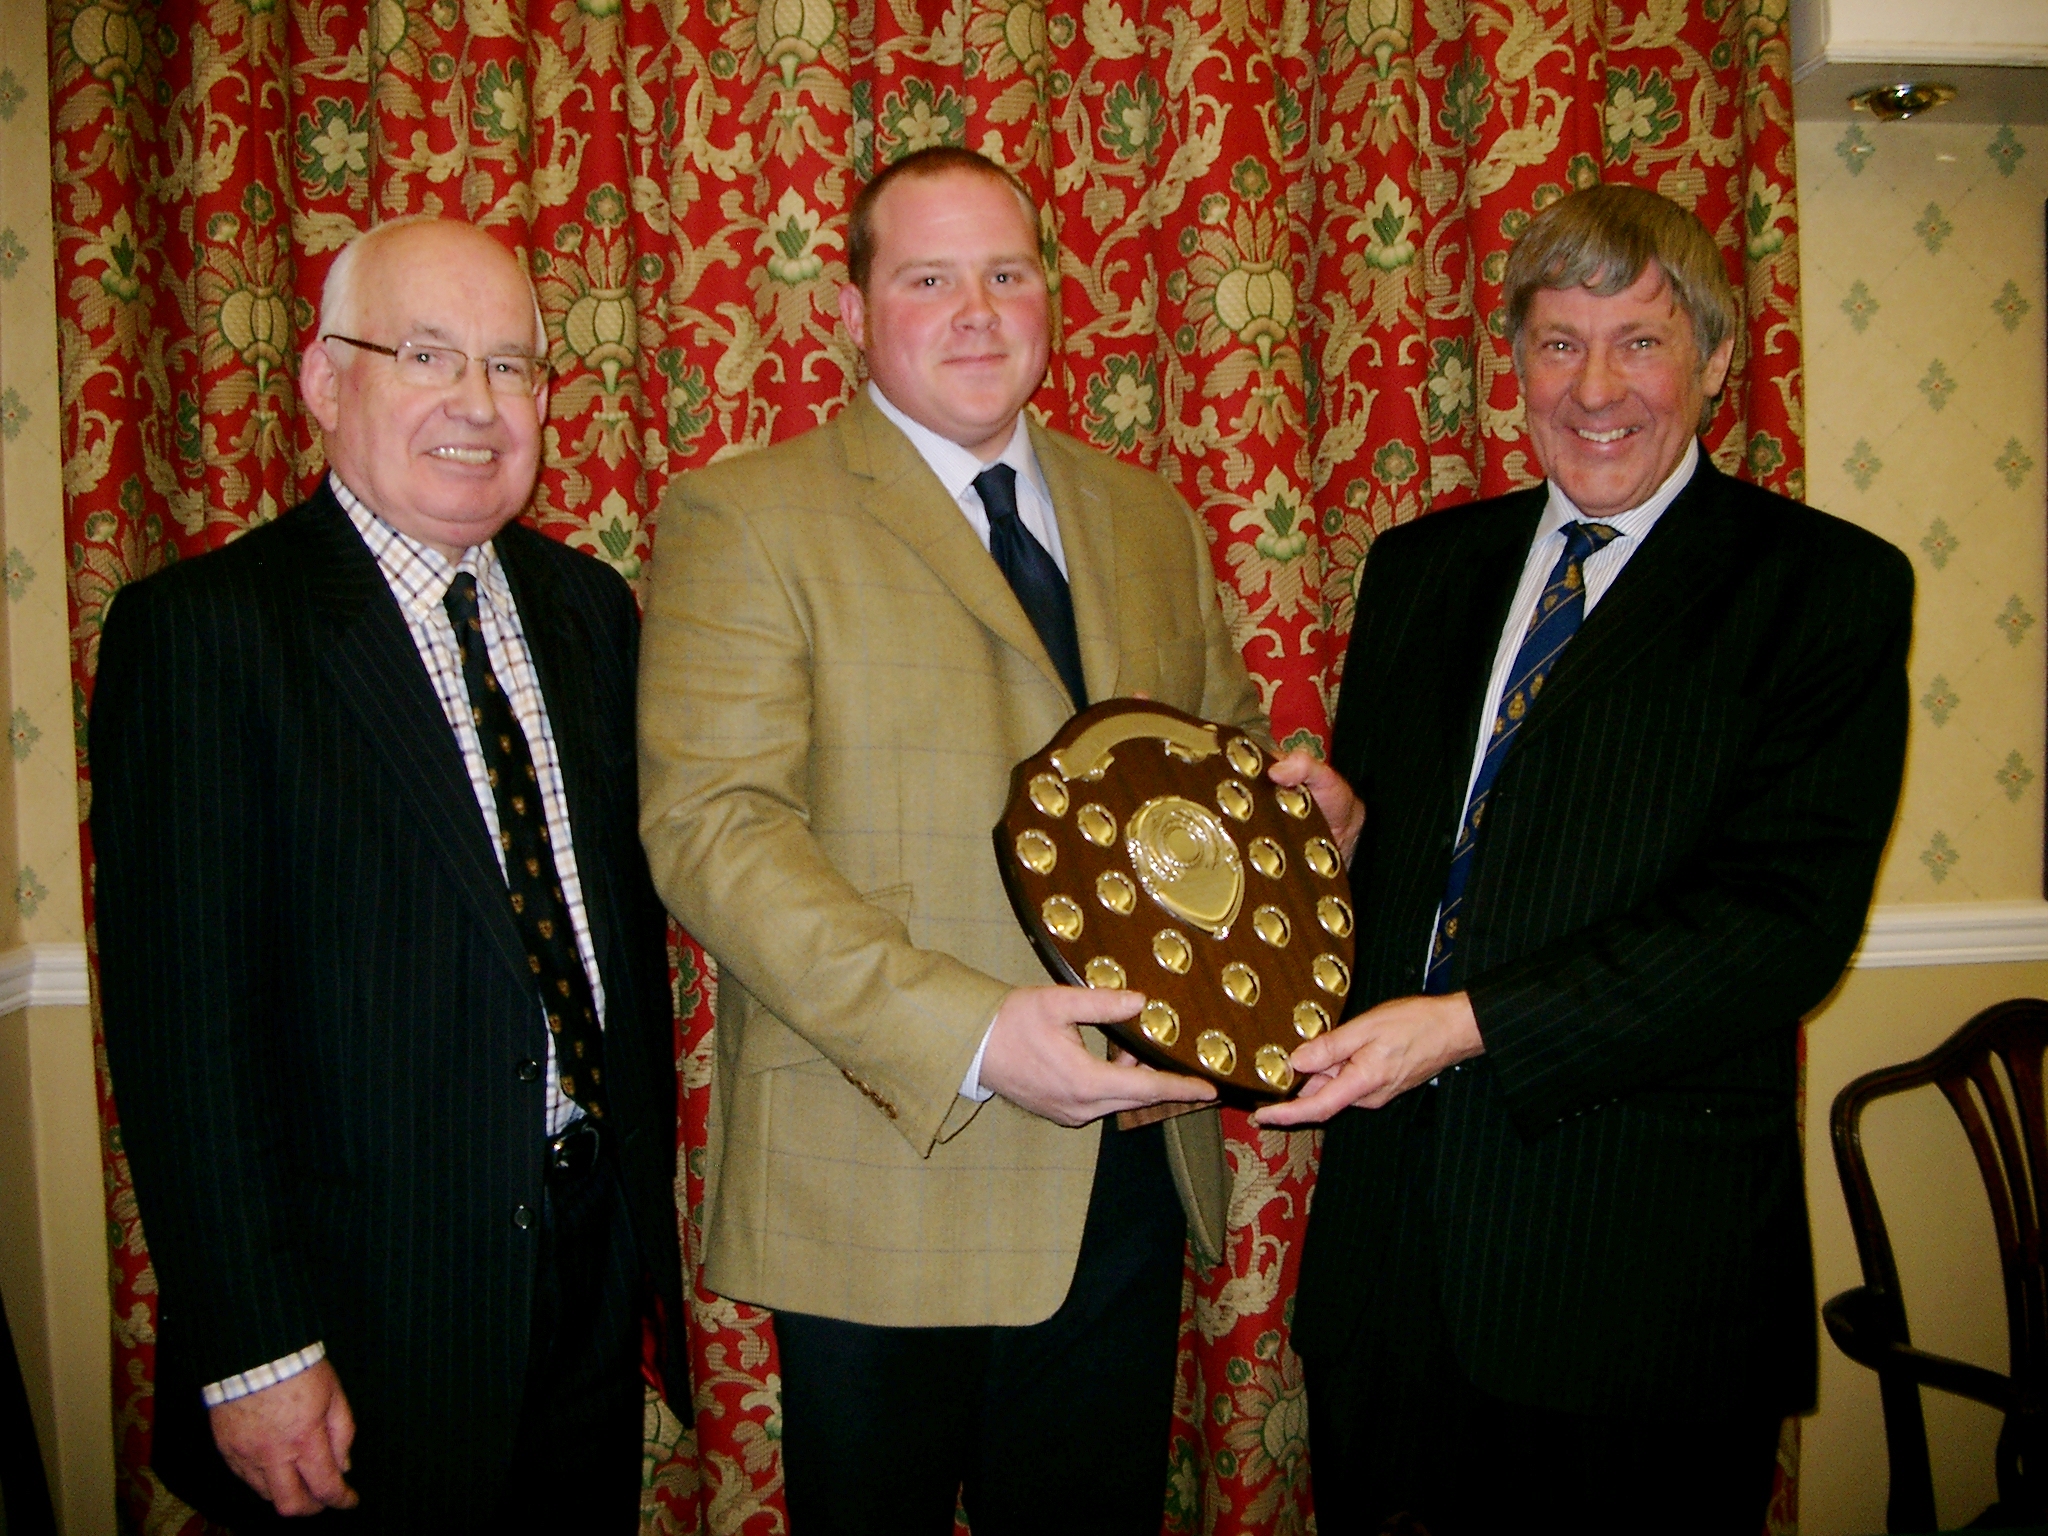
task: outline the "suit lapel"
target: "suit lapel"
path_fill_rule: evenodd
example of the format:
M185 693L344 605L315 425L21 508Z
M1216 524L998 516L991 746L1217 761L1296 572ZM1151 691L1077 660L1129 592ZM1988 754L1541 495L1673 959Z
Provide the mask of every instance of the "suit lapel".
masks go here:
M869 515L914 551L977 620L1030 660L1063 699L1068 692L1035 630L1001 572L963 514L906 437L874 406L863 389L836 421L845 444L849 471L873 483L866 504ZM1093 676L1084 639L1084 675Z
M1470 539L1448 553L1449 567L1444 574L1446 609L1443 685L1438 691L1446 765L1458 802L1443 817L1447 824L1458 817L1480 731L1490 724L1481 717L1500 639L1548 493L1537 486L1514 505L1476 520Z
M1719 590L1738 553L1729 524L1714 514L1723 497L1725 481L1703 455L1693 478L1662 516L1564 651L1518 733L1517 748L1572 712L1603 680L1636 664L1665 632Z
M1115 579L1119 566L1114 512L1098 488L1085 481L1075 460L1060 441L1032 422L1030 428L1034 450L1050 491L1066 561L1067 575L1089 702L1099 702L1113 693L1120 671L1119 630L1115 598Z
M304 524L310 607L329 630L318 660L345 707L351 712L426 836L443 860L499 954L523 982L528 978L525 947L512 920L503 876L490 847L484 823L457 745L402 615L368 549L325 485L307 506Z

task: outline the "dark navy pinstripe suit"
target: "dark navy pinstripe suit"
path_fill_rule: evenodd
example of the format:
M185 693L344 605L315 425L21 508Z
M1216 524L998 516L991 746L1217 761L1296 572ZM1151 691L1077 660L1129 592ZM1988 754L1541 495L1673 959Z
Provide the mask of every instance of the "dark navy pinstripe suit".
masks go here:
M102 999L112 1081L161 1294L155 1466L176 1492L234 1515L249 1497L214 1453L198 1387L323 1339L358 1420L354 1475L365 1509L422 1529L457 1530L482 1517L505 1488L526 1363L535 1232L514 1223L514 1209L541 1207L542 1084L519 1066L544 1057L544 1033L507 896L460 753L382 574L325 485L309 502L225 548L122 590L102 637L90 736ZM638 841L633 716L638 626L628 588L604 565L513 524L497 537L561 755L589 918L607 1000L606 1055L620 1170L645 1267L680 1318L673 1192L676 1101L663 923Z
M1361 1319L1433 1294L1460 1367L1481 1392L1565 1414L1781 1414L1812 1402L1817 1347L1797 1111L1797 1021L1833 987L1857 941L1900 787L1912 573L1900 552L1857 528L1718 474L1704 461L1561 657L1501 769L1472 871L1451 988L1469 993L1486 1053L1378 1111L1347 1109L1329 1126L1302 1266L1295 1343L1312 1360L1345 1349ZM1380 538L1362 574L1332 754L1369 811L1352 873L1362 935L1351 1012L1418 990L1499 634L1545 499L1541 488L1432 515Z

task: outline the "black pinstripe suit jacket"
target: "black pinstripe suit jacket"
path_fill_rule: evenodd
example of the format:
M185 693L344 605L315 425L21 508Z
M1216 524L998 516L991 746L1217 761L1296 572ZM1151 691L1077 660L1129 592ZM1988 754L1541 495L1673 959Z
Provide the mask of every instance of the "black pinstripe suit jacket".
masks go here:
M1816 1356L1812 1278L1797 1120L1797 1021L1834 986L1858 938L1901 782L1912 571L1899 551L1851 525L1718 474L1704 461L1558 661L1501 770L1469 882L1453 985L1471 996L1486 1054L1379 1111L1345 1110L1328 1130L1304 1258L1295 1336L1303 1352L1335 1351L1363 1315L1433 1297L1474 1384L1510 1400L1572 1412L1791 1410L1811 1402ZM1419 990L1496 647L1545 498L1541 488L1433 515L1379 539L1362 574L1332 754L1369 810L1352 873L1362 935L1351 1012Z
M541 1203L542 1085L518 1067L544 1058L544 1035L523 949L459 750L376 562L324 485L314 499L223 549L123 589L102 637L90 735L101 993L112 1084L160 1290L155 1466L175 1490L234 1519L241 1490L213 1450L197 1387L324 1339L358 1421L356 1480L366 1505L431 1530L463 1528L504 1486L525 1369L535 1238L512 1214ZM647 1269L679 1319L679 1263L673 1200L676 1097L663 922L637 837L633 705L638 623L626 584L600 563L514 524L497 537L560 749L574 843L607 1002L606 1046L621 1169Z

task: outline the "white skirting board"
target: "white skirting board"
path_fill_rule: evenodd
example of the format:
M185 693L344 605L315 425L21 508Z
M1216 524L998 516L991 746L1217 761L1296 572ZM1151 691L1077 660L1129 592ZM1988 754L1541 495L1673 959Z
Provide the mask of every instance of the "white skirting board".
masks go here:
M1852 965L1858 968L1891 968L2048 960L2048 901L1888 905L1875 909ZM84 944L29 944L0 954L0 1016L28 1006L82 1006L89 1001L86 952Z

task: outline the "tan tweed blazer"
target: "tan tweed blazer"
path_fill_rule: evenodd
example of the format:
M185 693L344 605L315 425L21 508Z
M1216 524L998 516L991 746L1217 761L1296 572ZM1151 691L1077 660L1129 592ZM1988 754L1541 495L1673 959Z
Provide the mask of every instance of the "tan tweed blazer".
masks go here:
M680 477L663 498L640 672L642 834L666 905L720 963L706 1226L707 1283L721 1295L880 1326L1028 1325L1055 1311L1073 1274L1099 1137L1116 1131L1062 1129L998 1099L977 1106L956 1092L1000 1000L1011 987L1048 981L1007 904L990 844L1014 763L1038 750L1071 713L1071 702L1030 623L964 517L910 443L862 394L831 423L789 442ZM1184 503L1159 478L1035 426L1032 439L1056 505L1090 698L1142 692L1192 712L1265 732L1257 695L1220 613L1205 533ZM1229 1186L1214 1111L1170 1121L1167 1145L1199 1255L1220 1254Z

